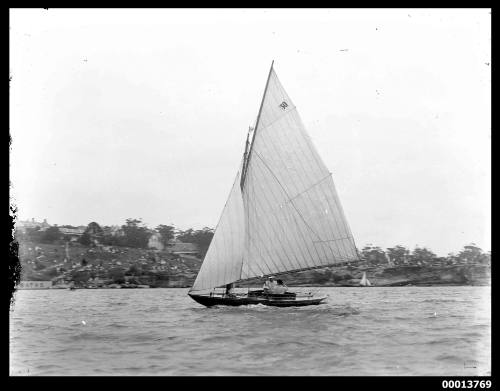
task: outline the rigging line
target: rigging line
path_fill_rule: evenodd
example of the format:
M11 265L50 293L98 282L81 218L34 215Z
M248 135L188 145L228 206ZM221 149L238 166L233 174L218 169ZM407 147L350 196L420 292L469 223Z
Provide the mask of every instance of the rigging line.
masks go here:
M252 143L248 152L247 163L245 171L243 173L243 179L241 183L242 190L245 182L248 165L248 163L250 160L253 148L253 142L255 139L257 133L259 122L260 122L261 114L264 102L268 88L269 83L273 69L274 60L273 60L271 65L266 83L260 106L257 118L253 136L252 139Z
M279 184L288 198L289 198L289 196L285 189L279 180L260 155L256 152L256 154L273 176ZM300 216L308 228L321 240L321 239L317 233L309 226L300 212L293 203L292 201L291 204Z

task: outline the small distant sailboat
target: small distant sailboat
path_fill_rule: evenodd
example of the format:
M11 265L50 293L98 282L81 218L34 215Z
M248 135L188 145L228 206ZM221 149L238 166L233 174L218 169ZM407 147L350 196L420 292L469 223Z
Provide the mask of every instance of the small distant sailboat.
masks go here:
M353 237L347 222L330 172L319 155L306 131L295 106L281 84L271 64L255 127L248 130L243 158L208 250L194 283L188 294L195 301L205 306L262 304L269 306L304 306L321 304L327 296L316 296L310 293L290 292L279 294L268 293L264 290L250 290L246 293L234 293L232 287L236 284L292 272L316 269L359 260ZM227 291L221 292L215 289L225 287Z
M363 275L361 280L359 284L361 285L359 286L363 286L367 287L372 286L372 285L369 280L368 280L366 276L366 272L363 272Z

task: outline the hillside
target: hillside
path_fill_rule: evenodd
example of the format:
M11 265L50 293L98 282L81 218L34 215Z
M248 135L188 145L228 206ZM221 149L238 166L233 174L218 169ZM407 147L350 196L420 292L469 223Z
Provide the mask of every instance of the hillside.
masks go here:
M187 287L191 286L201 265L201 260L193 256L183 255L174 255L164 251L109 246L89 247L73 242L66 248L65 243L53 244L43 244L31 242L21 242L19 246L19 256L22 268L21 279L34 281L51 280L56 284L66 284L72 282L82 287L103 287L119 284L129 286L144 284L153 287ZM406 265L392 266L385 264L374 265L365 261L359 263L317 270L286 274L281 277L289 286L357 286L364 271L373 286L434 285L490 285L490 264L477 264ZM252 281L238 286L259 286L262 281Z

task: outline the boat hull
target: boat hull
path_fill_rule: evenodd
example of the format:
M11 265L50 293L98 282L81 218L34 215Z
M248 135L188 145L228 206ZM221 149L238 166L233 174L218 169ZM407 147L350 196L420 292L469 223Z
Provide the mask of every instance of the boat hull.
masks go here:
M326 296L318 297L285 297L281 298L275 296L271 297L257 296L241 295L235 296L221 296L199 295L190 293L189 296L198 303L208 307L220 305L233 306L251 305L260 304L268 306L285 307L295 307L322 304L326 298Z

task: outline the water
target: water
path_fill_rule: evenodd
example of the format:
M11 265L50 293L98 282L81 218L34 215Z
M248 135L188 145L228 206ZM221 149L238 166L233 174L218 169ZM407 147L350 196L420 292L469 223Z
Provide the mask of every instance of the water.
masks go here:
M10 315L10 375L25 375L350 375L491 375L490 287L378 287L372 288L321 288L320 293L329 294L328 304L299 308L279 308L262 306L206 308L196 303L186 295L187 289L56 290L18 291Z

